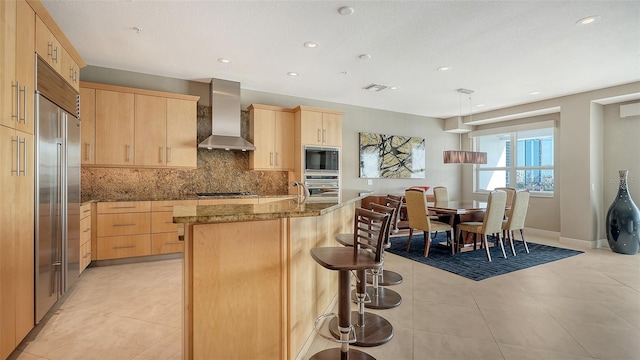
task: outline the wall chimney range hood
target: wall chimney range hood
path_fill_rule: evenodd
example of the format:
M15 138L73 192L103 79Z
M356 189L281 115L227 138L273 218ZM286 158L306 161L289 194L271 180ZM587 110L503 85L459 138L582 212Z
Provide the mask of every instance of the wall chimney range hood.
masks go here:
M212 135L198 145L199 148L212 149L235 150L244 151L255 150L255 146L240 136L241 130L240 83L221 79L212 79L211 84L212 126Z

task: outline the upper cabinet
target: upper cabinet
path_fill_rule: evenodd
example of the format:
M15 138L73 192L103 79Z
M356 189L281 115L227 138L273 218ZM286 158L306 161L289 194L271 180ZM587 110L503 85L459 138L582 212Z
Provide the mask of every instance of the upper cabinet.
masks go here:
M2 55L0 59L0 124L30 134L34 134L34 97L35 71L34 62L35 40L35 11L23 0L13 1L1 1L0 6L0 20L3 30L0 36L0 51Z
M249 140L256 146L256 150L250 153L250 169L255 170L294 170L294 115L291 109L288 109L265 105L253 104L249 106L250 113Z
M195 168L197 163L197 96L177 94L92 83L82 83L80 106L83 123L82 140L84 165Z
M61 72L62 60L62 47L57 39L41 19L40 17L37 17L36 22L36 52L55 70L59 73Z
M333 110L322 109L303 106L299 106L295 110L296 125L300 127L298 129L302 145L312 145L331 146L342 147L342 112Z

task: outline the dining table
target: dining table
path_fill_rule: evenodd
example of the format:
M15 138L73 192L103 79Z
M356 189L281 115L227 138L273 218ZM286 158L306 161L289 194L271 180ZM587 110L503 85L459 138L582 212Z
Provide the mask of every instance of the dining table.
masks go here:
M451 240L454 245L452 251L452 255L459 251L461 247L475 245L475 240L472 234L463 237L462 241L458 241L456 228L459 223L467 221L477 221L482 222L487 205L487 201L470 200L472 201L451 201L427 202L430 211L435 212L442 222L448 222L452 228L454 233Z

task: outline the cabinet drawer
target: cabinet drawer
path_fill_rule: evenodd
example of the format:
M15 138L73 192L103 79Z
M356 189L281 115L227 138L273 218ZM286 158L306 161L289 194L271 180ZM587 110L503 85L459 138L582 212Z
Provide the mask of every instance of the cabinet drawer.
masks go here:
M97 214L114 213L121 213L144 212L150 212L150 201L140 201L138 202L99 202L97 205Z
M184 252L184 242L178 240L178 232L173 232L169 233L151 234L151 241L152 245L151 252L154 255L158 254L175 253Z
M177 232L178 224L173 223L173 212L152 212L151 215L151 232L154 233Z
M80 246L80 270L81 272L88 266L91 261L91 241L84 243Z
M85 217L87 218L83 218L80 222L80 244L82 244L87 241L91 241L91 217Z
M112 259L121 258L150 255L150 234L144 234L142 235L123 236L113 237L108 237L98 238L97 245L97 259L101 260L106 259Z
M80 218L83 219L90 216L91 214L91 203L87 204L81 205L80 210Z
M173 211L173 207L175 206L198 205L198 200L169 200L167 201L153 201L151 204L151 210L155 212L158 211Z
M97 218L97 237L111 236L129 235L150 233L151 228L150 213L146 211L146 213L111 214L100 214Z

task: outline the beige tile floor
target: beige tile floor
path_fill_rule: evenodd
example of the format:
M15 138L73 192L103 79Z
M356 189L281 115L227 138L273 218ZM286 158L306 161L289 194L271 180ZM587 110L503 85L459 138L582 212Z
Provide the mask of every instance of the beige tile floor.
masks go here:
M615 254L608 250L598 249L570 258L478 282L469 280L389 253L385 268L403 273L404 282L392 288L403 296L403 303L395 309L372 311L386 317L394 326L395 336L388 344L372 348L360 348L378 359L503 359L507 360L550 359L640 359L640 254L634 256ZM156 262L89 268L57 309L31 333L10 359L181 359L181 259ZM317 336L304 359L325 348L337 346ZM529 241L561 246L552 239L529 235Z

